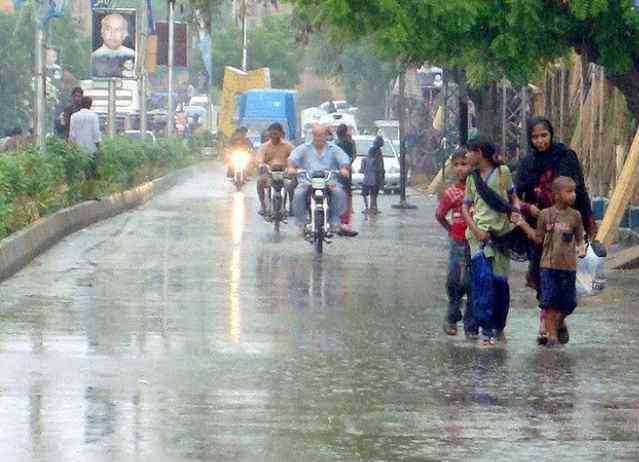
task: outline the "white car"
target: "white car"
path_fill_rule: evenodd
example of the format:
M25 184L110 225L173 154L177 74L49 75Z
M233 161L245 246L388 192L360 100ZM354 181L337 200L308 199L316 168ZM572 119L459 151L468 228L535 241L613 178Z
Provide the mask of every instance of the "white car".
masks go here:
M398 192L400 188L400 171L399 154L397 145L389 140L385 140L385 143L382 149L384 159L385 179L383 190L386 193ZM362 159L366 157L370 148L373 144L375 137L359 135L352 137L356 145L357 155L352 166L352 185L353 189L361 189L364 179L364 175L360 171Z

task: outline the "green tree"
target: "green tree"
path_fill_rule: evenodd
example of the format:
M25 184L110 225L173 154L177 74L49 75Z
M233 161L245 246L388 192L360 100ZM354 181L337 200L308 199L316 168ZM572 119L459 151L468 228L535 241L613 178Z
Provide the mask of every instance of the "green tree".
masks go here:
M386 93L389 83L395 76L397 71L391 56L382 57L372 52L370 46L363 41L342 43L331 42L330 37L322 32L311 35L305 58L307 66L320 76L329 79L336 79L343 83L347 100L359 108L358 117L361 125L369 125L373 121L384 117L386 97Z
M297 45L295 41L295 30L292 25L290 15L279 14L264 18L262 24L249 31L248 37L249 49L249 68L254 69L265 67L270 68L272 86L276 88L293 88L299 81L303 52ZM235 27L230 27L212 35L213 73L213 84L220 86L223 78L224 66L240 67L242 59L242 31Z
M0 113L0 133L16 127L24 127L29 125L30 113L29 109L33 93L32 89L31 52L33 48L33 24L31 18L31 9L27 5L14 15L0 14L0 76L0 105L2 109Z
M466 69L470 83L477 86L505 76L514 82L520 83L538 76L544 65L568 54L573 50L585 56L587 61L603 65L608 76L626 97L631 111L639 118L639 14L633 0L445 0L366 0L289 0L294 4L304 32L322 28L336 38L356 40L365 37L376 50L394 54L404 63L436 62L443 65L460 67Z

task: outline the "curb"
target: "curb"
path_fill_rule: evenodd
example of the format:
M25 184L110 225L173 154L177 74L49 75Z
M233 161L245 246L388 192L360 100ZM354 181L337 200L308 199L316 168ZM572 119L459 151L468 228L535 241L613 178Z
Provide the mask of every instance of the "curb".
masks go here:
M191 178L203 163L199 163L171 173L141 185L131 190L113 194L99 201L87 201L58 211L46 217L40 219L28 227L0 241L0 281L5 280L17 273L34 259L65 237L70 235L79 230L144 204L156 195L166 191L186 179Z

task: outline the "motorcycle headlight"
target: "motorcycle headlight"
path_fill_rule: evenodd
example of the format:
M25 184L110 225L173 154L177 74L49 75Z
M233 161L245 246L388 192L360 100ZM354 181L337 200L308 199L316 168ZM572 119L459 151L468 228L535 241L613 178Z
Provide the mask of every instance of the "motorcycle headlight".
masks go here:
M232 159L235 166L237 168L243 169L247 164L248 162L248 154L244 151L237 151L232 154Z

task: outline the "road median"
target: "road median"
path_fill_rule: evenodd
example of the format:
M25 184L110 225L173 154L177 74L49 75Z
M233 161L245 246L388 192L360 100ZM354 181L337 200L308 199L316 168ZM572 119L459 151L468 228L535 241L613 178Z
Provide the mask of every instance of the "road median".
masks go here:
M79 230L83 229L91 225L142 205L155 196L192 177L200 167L207 162L202 162L168 174L127 191L115 193L97 201L86 201L58 211L38 220L29 226L15 233L0 241L0 282L12 276L28 264L35 258L64 238Z

